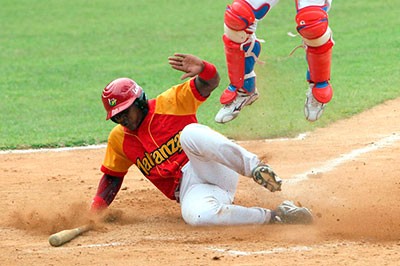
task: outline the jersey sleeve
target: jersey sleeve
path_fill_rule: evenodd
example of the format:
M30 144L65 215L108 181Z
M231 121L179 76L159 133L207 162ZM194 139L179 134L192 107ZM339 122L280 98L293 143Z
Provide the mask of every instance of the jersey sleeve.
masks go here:
M194 79L191 79L183 83L176 85L161 94L157 98L157 104L155 112L159 114L187 115L195 114L200 105L208 98L201 96L197 89L196 90Z
M105 157L101 169L102 172L111 176L124 177L128 171L128 170L134 163L128 159L123 150L124 133L124 129L121 125L117 125L110 133L108 138L108 142Z

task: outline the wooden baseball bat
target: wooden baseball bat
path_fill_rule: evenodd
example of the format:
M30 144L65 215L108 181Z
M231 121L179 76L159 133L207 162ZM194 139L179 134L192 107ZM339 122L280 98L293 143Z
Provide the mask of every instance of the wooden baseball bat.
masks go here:
M89 225L86 225L71 229L61 231L51 235L48 240L49 240L50 245L56 247L60 246L69 241L73 239L81 234L90 230L93 228L91 224L87 224Z

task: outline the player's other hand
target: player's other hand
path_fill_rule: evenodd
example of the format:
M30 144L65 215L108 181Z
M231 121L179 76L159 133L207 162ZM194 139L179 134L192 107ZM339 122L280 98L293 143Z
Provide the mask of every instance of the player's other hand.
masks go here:
M203 70L204 66L203 61L199 58L193 55L190 54L186 54L176 53L172 56L168 57L169 63L172 68L186 73L181 76L181 80L183 80L189 77L193 77L199 74Z

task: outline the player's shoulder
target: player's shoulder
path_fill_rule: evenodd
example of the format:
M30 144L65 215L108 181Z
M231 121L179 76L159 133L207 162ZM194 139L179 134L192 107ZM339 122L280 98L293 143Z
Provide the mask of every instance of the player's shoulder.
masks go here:
M111 136L118 135L122 135L124 134L124 130L123 126L122 126L119 124L117 125L111 130L109 135Z
M108 142L109 144L113 144L122 142L122 141L124 137L124 128L123 126L118 124L110 131L108 138Z

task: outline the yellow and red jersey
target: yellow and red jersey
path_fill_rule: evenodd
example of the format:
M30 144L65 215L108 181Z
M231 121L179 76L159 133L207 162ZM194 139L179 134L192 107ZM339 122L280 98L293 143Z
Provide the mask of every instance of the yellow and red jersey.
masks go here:
M182 130L186 125L197 122L196 114L198 107L207 99L201 96L195 87L194 78L181 84L174 86L158 96L154 99L149 100L149 111L138 129L134 131L132 131L118 124L110 133L105 157L101 169L105 174L120 177L124 177L132 164L136 165L143 174L162 192L170 199L175 199L174 192L179 180L182 176L181 169L188 161L186 154L184 153L180 144L180 134Z

